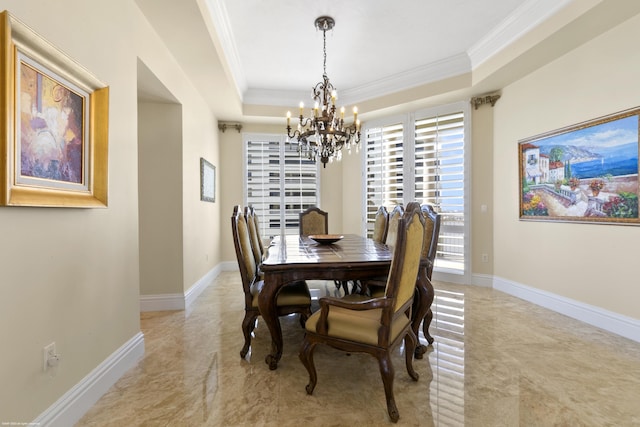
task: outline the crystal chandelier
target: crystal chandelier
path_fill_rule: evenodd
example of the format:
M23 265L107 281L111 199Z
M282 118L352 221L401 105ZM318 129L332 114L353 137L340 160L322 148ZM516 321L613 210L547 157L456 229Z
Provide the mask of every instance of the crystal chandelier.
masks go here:
M327 162L333 162L334 158L339 161L342 156L341 150L344 146L350 152L352 145L358 150L360 139L360 122L357 117L357 106L353 110L353 124L345 125L344 118L345 110L343 106L337 113L336 101L338 92L330 82L326 70L326 32L334 28L335 22L333 18L326 16L321 16L315 20L315 27L323 32L323 52L324 56L323 69L323 81L316 84L312 91L312 97L315 101L315 105L311 110L308 118L304 118L304 104L300 102L299 121L296 130L292 132L291 123L291 111L287 112L287 141L297 143L297 149L301 157L306 157L314 162L319 158L325 168Z

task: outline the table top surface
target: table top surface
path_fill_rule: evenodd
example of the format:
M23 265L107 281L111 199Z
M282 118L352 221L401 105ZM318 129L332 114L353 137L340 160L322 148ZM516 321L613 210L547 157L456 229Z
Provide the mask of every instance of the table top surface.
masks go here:
M376 263L389 265L392 257L392 252L388 246L355 234L347 234L340 240L332 244L320 244L306 236L289 235L285 236L275 236L267 250L267 256L262 264L263 272L283 265L290 266L295 265L303 268L306 266L316 268L320 265L340 265L344 266Z

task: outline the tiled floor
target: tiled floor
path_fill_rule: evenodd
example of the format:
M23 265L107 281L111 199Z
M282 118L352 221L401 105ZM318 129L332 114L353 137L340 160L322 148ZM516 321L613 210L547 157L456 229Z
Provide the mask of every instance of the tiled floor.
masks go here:
M395 377L394 390L400 417L399 426L640 426L640 344L597 329L488 288L435 283L434 320L431 331L436 340L426 357L413 363L420 376L419 382L413 382L406 372L400 349L394 357ZM315 351L318 382L313 395L306 395L307 373L297 356L303 333L296 317L282 318L285 345L283 357L276 371L270 371L263 360L270 347L269 332L259 320L251 351L244 361L239 355L243 340L240 327L243 314L242 292L238 273L226 272L219 276L186 312L142 313L142 330L145 336L145 355L138 365L118 381L81 420L76 426L389 426L383 388L375 359L367 355L349 355L321 346ZM334 284L317 284L320 294L335 292Z

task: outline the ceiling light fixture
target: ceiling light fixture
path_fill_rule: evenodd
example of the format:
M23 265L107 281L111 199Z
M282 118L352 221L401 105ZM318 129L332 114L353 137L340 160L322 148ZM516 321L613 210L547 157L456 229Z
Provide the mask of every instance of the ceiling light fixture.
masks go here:
M287 141L297 143L297 149L301 157L306 157L314 162L319 158L324 167L335 159L340 160L342 156L341 148L346 147L349 153L353 145L358 152L360 139L360 122L357 117L358 113L357 107L353 107L353 124L345 126L344 117L345 110L343 106L337 113L336 101L338 92L330 82L326 70L326 32L334 28L335 22L333 18L326 16L321 16L315 20L315 27L323 32L324 59L323 66L323 81L316 84L312 91L312 98L316 101L308 118L304 118L304 102L300 103L298 128L292 133L291 123L291 111L287 112Z

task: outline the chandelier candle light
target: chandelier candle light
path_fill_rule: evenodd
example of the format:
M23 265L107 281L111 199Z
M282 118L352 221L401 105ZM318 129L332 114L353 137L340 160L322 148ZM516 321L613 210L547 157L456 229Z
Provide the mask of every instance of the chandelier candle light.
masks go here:
M352 145L358 150L358 145L360 141L360 122L357 117L358 113L357 107L353 107L353 124L346 126L344 120L345 108L340 108L338 115L336 105L337 91L330 82L326 70L326 32L334 28L335 22L333 18L326 16L315 19L315 27L323 32L324 57L323 68L323 81L316 84L312 89L312 97L316 102L308 118L304 118L304 103L300 103L298 128L292 134L291 121L291 112L287 111L287 141L290 142L290 138L297 142L299 154L315 162L319 156L324 168L327 162L333 162L334 158L339 161L342 155L341 151L344 146L350 152Z

